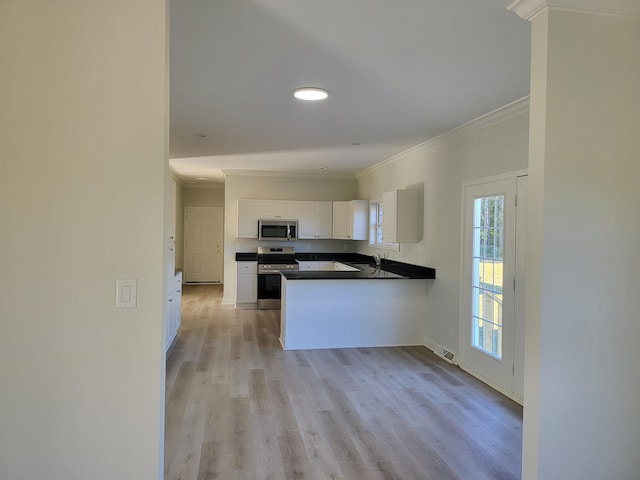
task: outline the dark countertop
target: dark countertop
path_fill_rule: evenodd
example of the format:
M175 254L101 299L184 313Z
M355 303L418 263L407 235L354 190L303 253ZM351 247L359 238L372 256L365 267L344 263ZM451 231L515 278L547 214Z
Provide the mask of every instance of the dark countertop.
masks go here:
M368 256L356 253L295 253L295 259L299 261L328 261L351 262L368 262L372 260L372 258ZM235 257L235 261L257 261L257 252L236 252Z
M237 252L235 256L235 260L238 261L257 261L257 253L251 253Z
M383 259L380 268L376 268L375 264L371 262L365 262L359 261L353 262L336 260L359 269L359 271L286 271L281 273L288 280L298 280L347 279L351 280L378 279L435 279L435 268L424 267ZM366 259L371 258L360 254L360 256Z
M373 257L357 253L296 253L295 258L299 261L336 261L359 268L361 271L295 271L283 272L286 278L291 280L310 279L436 279L435 269L385 259L381 259L381 268L376 269ZM257 253L243 252L236 252L236 261L257 261Z

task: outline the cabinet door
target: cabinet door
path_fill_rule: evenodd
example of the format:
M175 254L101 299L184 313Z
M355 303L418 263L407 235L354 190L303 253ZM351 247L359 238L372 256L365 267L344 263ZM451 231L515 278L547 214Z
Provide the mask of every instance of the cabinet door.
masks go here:
M278 218L278 200L259 200L259 210L258 219L274 219Z
M351 239L356 240L367 240L369 232L369 200L354 200L350 202L350 229Z
M338 239L348 239L349 237L348 221L349 217L349 208L350 202L347 201L343 202L333 202L333 238Z
M258 200L250 200L242 199L238 201L238 238L258 238L258 208L259 204Z
M332 238L332 229L333 207L332 202L317 202L316 211L316 232L317 238L326 239Z
M279 218L286 220L299 220L299 206L300 202L296 201L278 201L278 214Z
M418 190L407 189L405 190L399 190L383 193L382 197L383 207L383 241L393 243L417 243L423 232L418 232Z
M397 243L396 226L397 200L397 191L392 191L390 192L386 192L382 194L383 216L382 234L383 242L393 243Z
M274 219L293 220L297 220L299 215L298 208L300 202L294 201L270 200L261 200L259 203L259 219Z
M257 262L237 262L237 286L236 303L257 303Z
M317 207L316 202L299 202L299 224L298 239L313 239L317 238L316 225L316 215Z

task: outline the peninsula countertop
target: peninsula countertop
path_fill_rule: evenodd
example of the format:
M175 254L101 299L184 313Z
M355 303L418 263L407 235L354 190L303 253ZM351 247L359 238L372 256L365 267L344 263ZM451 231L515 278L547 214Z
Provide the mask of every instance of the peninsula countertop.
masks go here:
M341 261L341 263L357 268L357 271L326 271L322 270L314 271L284 271L280 273L288 280L369 280L373 279L377 280L398 279L436 279L436 274L435 269L429 267L425 267L384 259L383 258L379 267L373 261L366 263L359 259L358 262Z

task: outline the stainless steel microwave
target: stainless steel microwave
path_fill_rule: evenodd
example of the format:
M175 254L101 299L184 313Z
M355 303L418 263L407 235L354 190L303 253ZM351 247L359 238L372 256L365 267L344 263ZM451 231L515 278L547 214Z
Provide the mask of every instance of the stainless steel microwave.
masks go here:
M293 241L297 240L298 221L294 220L278 220L262 219L258 221L258 236L259 240Z

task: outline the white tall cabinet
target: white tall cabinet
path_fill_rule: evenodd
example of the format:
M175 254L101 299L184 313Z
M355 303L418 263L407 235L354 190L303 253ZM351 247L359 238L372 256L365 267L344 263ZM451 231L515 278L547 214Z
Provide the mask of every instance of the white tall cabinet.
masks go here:
M333 239L364 240L368 240L368 226L369 204L369 200L354 200L350 201L345 201L333 202Z

